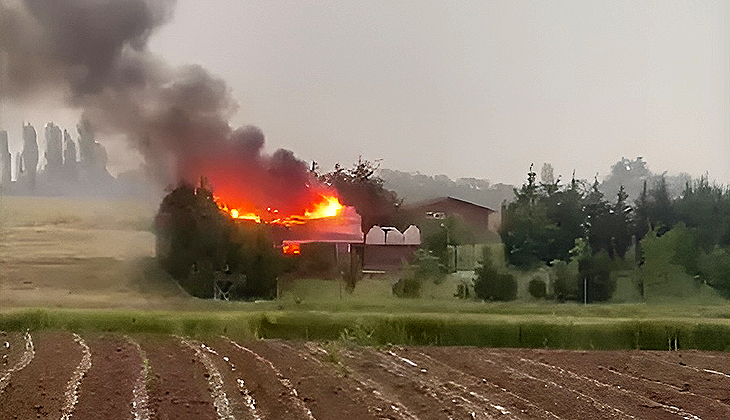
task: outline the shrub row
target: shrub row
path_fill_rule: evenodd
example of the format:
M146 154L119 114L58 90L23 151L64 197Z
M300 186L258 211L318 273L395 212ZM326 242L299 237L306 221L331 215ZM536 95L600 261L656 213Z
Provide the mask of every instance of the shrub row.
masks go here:
M573 349L644 349L649 350L688 349L730 351L730 324L725 322L689 320L618 320L590 318L568 320L564 318L548 319L532 316L491 316L487 315L457 316L433 314L371 314L295 312L260 313L227 313L223 314L166 312L162 313L94 312L44 310L34 310L0 314L0 330L13 331L48 329L64 329L78 332L89 331L131 333L140 332L174 334L202 337L217 335L225 335L235 338L277 338L301 340L325 340L348 339L364 345L398 344L417 345L460 345L494 347L556 348Z

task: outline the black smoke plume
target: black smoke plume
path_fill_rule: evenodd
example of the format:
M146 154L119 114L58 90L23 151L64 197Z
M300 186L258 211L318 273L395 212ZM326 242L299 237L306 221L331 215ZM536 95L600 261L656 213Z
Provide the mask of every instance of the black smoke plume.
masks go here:
M183 178L193 183L201 176L207 176L215 189L232 180L233 186L246 185L247 195L289 196L289 203L308 201L310 194L305 187L309 181L306 165L287 151L281 149L269 157L261 154L264 138L260 130L250 128L232 129L227 121L238 108L226 83L196 64L173 69L148 49L148 40L157 29L171 19L175 2L169 0L0 0L0 50L4 57L6 85L1 94L14 100L37 97L51 90L63 93L68 105L83 110L84 124L90 124L96 132L104 134L123 134L143 156L149 176L166 186ZM258 207L266 205L262 196L252 204Z

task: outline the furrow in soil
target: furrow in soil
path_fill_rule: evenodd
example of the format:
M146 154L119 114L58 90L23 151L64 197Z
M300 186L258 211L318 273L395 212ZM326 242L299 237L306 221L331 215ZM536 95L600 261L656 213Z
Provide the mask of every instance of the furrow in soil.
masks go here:
M2 361L3 366L0 372L0 396L10 380L11 376L15 373L25 368L33 360L35 353L32 337L28 331L21 336L17 333L8 334L4 332L2 334Z
M14 372L1 395L0 414L0 419L59 419L62 414L62 408L64 404L64 393L68 380L72 375L82 357L81 348L74 341L74 337L69 333L54 331L33 332L32 341L35 355L27 366L21 370Z

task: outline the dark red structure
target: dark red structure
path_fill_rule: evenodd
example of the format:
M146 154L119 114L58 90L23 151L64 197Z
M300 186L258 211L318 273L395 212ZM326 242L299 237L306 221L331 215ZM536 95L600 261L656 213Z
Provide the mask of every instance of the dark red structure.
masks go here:
M489 233L489 216L496 212L491 208L454 197L442 197L405 206L404 211L410 216L411 220L416 221L427 219L445 219L452 216L458 217L466 223L473 231L476 237L486 237Z

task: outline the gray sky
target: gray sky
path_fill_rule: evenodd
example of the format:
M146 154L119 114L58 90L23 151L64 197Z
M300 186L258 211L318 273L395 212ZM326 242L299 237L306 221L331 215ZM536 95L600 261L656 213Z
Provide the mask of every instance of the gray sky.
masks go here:
M591 179L597 170L603 177L618 158L643 156L653 171L688 172L696 177L708 170L711 179L730 184L730 1L514 1L446 2L412 1L326 2L217 1L201 7L201 1L179 0L173 20L152 37L150 49L172 64L198 63L227 80L240 107L230 124L255 124L267 134L267 150L286 147L302 159L318 161L324 170L339 162L349 165L360 155L371 160L381 158L383 167L433 174L487 178L494 182L521 183L530 163L551 162L565 178L575 168L579 177ZM58 110L50 98L48 104L27 106L5 103L2 123L10 132L12 150L19 150L21 119L31 119L40 133L48 119L72 129L78 114L72 110ZM136 154L119 141L103 141L109 151L112 172L137 165Z

